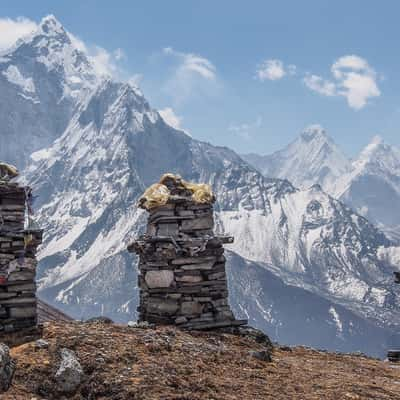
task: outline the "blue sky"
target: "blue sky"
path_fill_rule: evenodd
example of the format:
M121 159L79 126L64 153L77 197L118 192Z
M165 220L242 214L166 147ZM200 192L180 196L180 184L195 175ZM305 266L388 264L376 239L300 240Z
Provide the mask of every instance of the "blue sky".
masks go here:
M68 30L90 46L100 46L106 50L116 67L114 73L122 79L131 79L137 82L153 107L162 110L195 138L230 147L239 152L271 153L294 139L306 125L320 123L350 156L354 155L378 133L389 143L400 146L400 54L398 50L400 2L392 1L379 2L353 1L246 1L132 1L15 1L2 2L0 17L14 19L22 16L37 22L47 14L53 13Z

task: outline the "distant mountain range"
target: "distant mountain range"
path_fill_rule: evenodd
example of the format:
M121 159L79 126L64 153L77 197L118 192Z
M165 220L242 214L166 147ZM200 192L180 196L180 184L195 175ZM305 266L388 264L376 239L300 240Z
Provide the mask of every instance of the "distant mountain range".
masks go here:
M149 184L156 182L164 172L180 173L187 180L211 183L218 201L215 207L218 230L235 235L235 243L231 247L229 270L230 298L236 313L247 317L255 325L267 330L273 339L292 344L299 343L346 351L357 350L382 355L387 341L400 321L400 301L394 292L392 274L398 267L399 247L366 219L325 192L312 178L315 174L325 186L333 187L340 177L355 170L320 127L309 128L289 152L275 157L275 165L267 168L278 172L278 163L292 162L302 174L294 185L288 180L296 177L267 177L230 149L198 141L168 125L150 105L137 87L97 74L88 56L55 18L51 16L42 21L37 31L0 56L0 87L7 90L7 99L0 93L0 102L8 103L9 111L17 115L15 125L10 115L0 115L0 136L9 150L0 153L1 158L25 167L24 179L32 185L38 198L36 204L38 220L45 230L44 244L41 248L38 279L40 297L75 317L84 318L102 314L121 322L136 318L137 295L135 258L126 251L126 244L143 230L146 215L136 207L138 198ZM314 167L311 176L306 163L309 151L315 152ZM296 189L300 179L307 181L307 189ZM303 156L295 150L297 145L302 147Z
M264 176L274 178L287 179L297 186L305 189L316 183L320 184L325 191L334 197L338 198L375 224L394 240L400 243L400 197L400 149L385 143L380 137L374 137L371 142L360 154L355 160L348 159L342 151L319 125L312 125L304 130L298 138L284 149L270 155L262 156L255 154L247 154L242 157L258 169Z

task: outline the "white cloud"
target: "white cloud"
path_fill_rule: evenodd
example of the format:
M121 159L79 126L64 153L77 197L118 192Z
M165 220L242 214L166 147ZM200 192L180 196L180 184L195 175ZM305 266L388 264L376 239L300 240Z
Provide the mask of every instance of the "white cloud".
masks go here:
M37 24L33 21L27 18L23 17L17 17L16 19L6 18L0 18L0 51L6 49L10 47L19 39L27 35L37 29Z
M308 75L304 78L304 82L308 88L321 94L327 96L332 96L336 95L336 87L334 83L329 81L324 80L324 79L316 75Z
M213 96L219 88L220 84L217 78L217 70L213 63L205 57L192 53L186 53L177 51L171 47L165 47L162 52L166 56L170 57L173 62L172 74L167 80L162 90L168 93L174 105L178 105L184 102L189 98L195 96Z
M181 62L178 68L177 74L184 75L188 74L193 74L198 75L203 78L209 80L214 80L216 77L216 69L214 65L207 59L201 56L192 53L188 53L180 52L175 50L171 47L167 47L163 49L164 54L174 56L179 58Z
M345 97L350 107L356 110L363 108L367 103L370 98L377 97L381 94L377 84L377 75L375 71L364 58L354 55L348 55L341 57L335 61L331 67L331 72L333 76L333 80L326 80L316 75L309 75L304 78L305 85L312 90L327 96L341 96Z
M255 129L260 128L262 125L262 118L260 115L254 122L248 123L237 124L233 124L229 126L228 131L229 131L242 138L246 140L250 140L251 138L251 132Z
M172 108L168 107L165 108L158 111L161 116L167 124L176 129L182 130L181 123L183 119L182 117L177 115Z
M296 66L291 64L286 66L284 64L281 60L275 59L264 60L266 61L259 65L257 71L256 69L256 74L257 78L261 81L270 80L278 80L282 78L287 75L296 75Z

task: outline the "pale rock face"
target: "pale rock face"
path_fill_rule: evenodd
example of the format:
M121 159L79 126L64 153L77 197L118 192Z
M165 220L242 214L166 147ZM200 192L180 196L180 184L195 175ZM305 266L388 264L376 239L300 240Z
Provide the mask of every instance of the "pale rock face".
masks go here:
M72 393L75 391L82 381L84 373L80 363L73 351L69 349L64 348L60 350L61 360L58 370L56 371L55 378L59 391L63 393Z

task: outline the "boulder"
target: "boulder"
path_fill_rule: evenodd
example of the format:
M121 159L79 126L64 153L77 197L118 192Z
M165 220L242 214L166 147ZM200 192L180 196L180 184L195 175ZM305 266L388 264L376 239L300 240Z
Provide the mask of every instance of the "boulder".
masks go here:
M10 356L9 351L9 347L4 344L5 343L0 343L0 394L8 390L11 384L12 380L15 370L15 363Z
M250 351L249 354L252 358L255 358L259 360L267 362L271 362L272 361L271 352L267 350L262 350L260 351Z
M62 348L60 352L61 358L60 365L55 375L55 379L57 384L57 390L62 393L71 393L75 392L78 387L81 383L84 375L83 370L75 354L72 350L66 348Z

